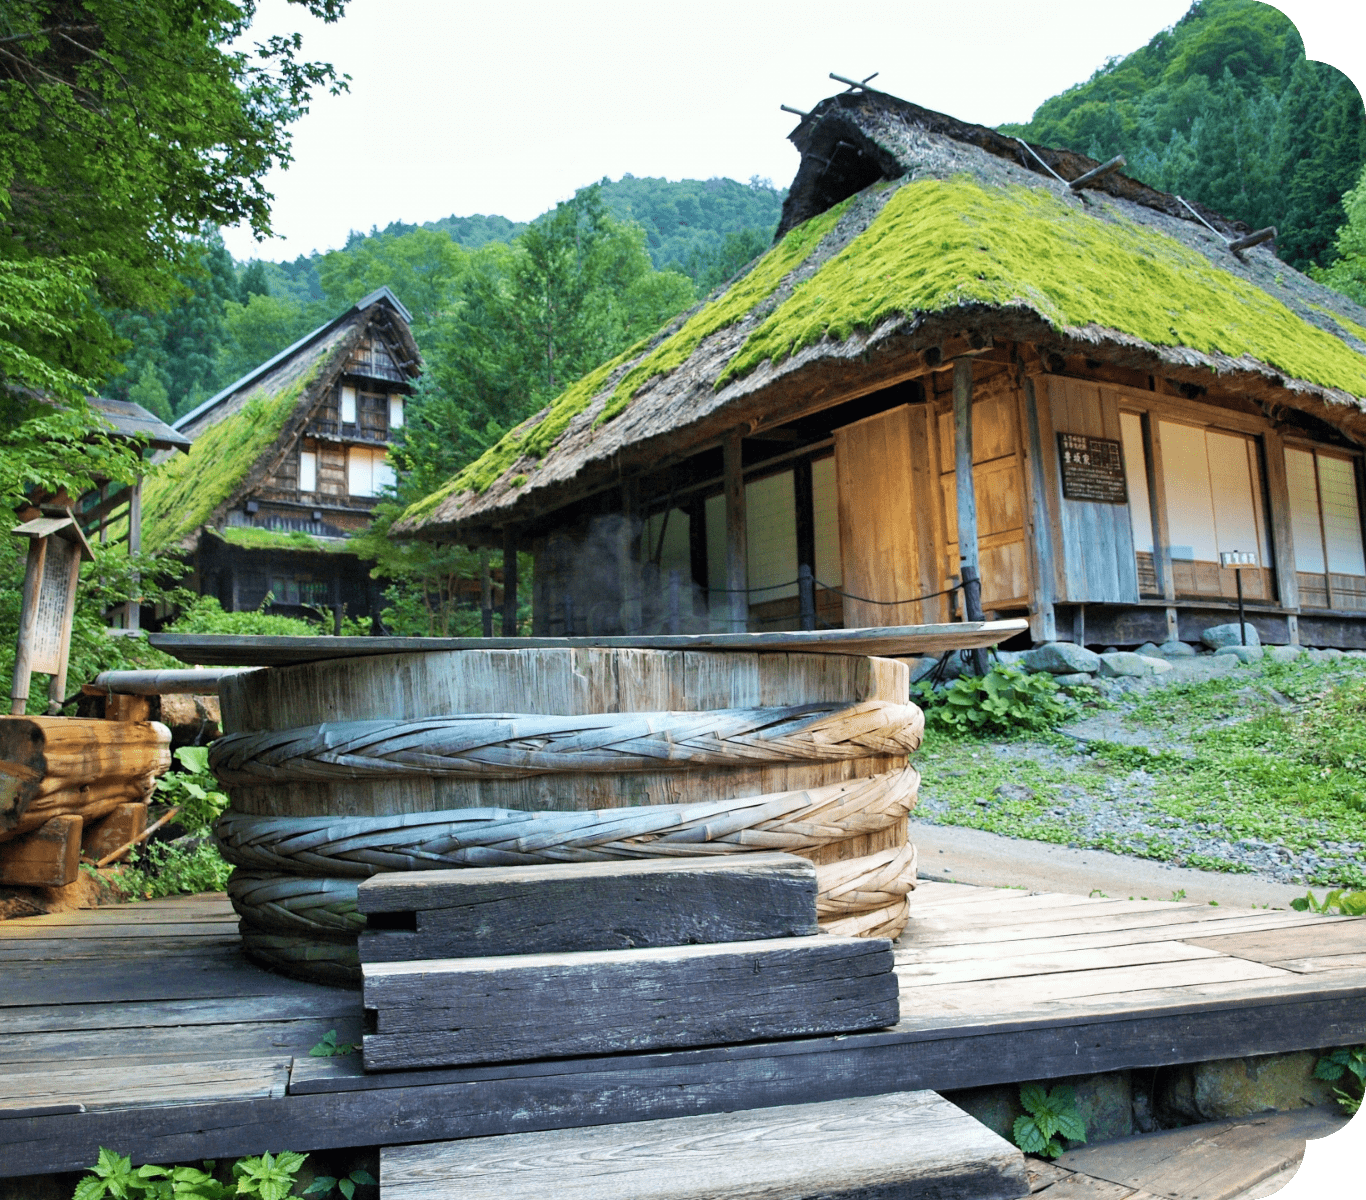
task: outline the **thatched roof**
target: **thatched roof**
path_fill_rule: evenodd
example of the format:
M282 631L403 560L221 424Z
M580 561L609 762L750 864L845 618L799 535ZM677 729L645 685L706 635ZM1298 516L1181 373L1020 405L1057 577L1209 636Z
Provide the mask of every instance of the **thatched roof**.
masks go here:
M143 485L143 545L149 552L194 548L203 526L221 527L229 511L268 477L290 449L362 340L377 332L404 352L404 370L415 377L421 360L407 323L408 313L386 286L367 296L175 422L174 428L195 438L193 454L175 453L149 475Z
M1045 353L1080 354L1207 385L1215 375L1223 387L1306 412L1366 441L1366 310L1288 267L1265 245L1235 255L1226 244L1247 228L1116 173L1078 194L1065 183L1099 164L1084 156L1033 146L878 93L863 90L825 99L790 135L803 154L774 247L706 303L578 382L431 496L411 507L394 531L436 540L489 541L498 525L531 521L620 480L697 452L735 428L752 429L779 415L874 389L954 351L997 338L1038 345Z

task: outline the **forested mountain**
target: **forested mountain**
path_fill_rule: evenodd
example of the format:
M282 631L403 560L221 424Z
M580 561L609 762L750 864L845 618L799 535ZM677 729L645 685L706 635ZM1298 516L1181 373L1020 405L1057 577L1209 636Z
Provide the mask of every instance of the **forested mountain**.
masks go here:
M1044 102L1026 124L1001 126L1001 131L1039 143L1078 150L1102 160L1121 153L1128 157L1128 173L1156 187L1192 198L1254 227L1278 226L1278 254L1296 268L1325 267L1335 256L1335 233L1344 216L1340 198L1357 182L1366 154L1362 98L1352 82L1330 65L1305 59L1302 42L1292 23L1279 11L1255 0L1198 0L1180 21L1125 58L1105 63L1090 79Z

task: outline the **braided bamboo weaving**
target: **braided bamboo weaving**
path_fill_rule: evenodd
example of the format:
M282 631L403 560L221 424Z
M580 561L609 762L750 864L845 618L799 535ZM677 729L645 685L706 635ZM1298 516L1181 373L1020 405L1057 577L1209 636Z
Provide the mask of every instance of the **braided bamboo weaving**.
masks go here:
M340 983L358 978L355 938L366 919L355 910L358 880L380 872L777 851L802 853L890 829L914 807L920 777L907 767L816 787L695 803L604 808L593 811L530 811L489 807L365 816L264 816L228 809L215 830L223 855L237 866L229 886L249 954L285 971ZM229 787L439 775L473 779L517 779L535 775L712 769L845 761L913 753L923 735L923 716L917 706L877 700L844 706L827 704L686 712L613 713L572 716L489 714L337 722L301 728L229 735L214 743L210 760L219 779ZM915 847L906 846L818 867L818 918L830 932L894 937L905 927L915 875Z

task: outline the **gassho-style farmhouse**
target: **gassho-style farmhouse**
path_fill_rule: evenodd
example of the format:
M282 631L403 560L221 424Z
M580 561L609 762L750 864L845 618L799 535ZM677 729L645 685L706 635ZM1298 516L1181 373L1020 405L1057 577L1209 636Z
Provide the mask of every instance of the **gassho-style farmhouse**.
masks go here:
M955 619L964 565L979 572L986 615L1029 618L1031 639L1126 644L1194 637L1233 613L1238 574L1262 641L1366 647L1362 442L1366 427L1366 311L1280 262L1268 237L1077 154L1036 147L866 89L822 101L790 135L802 154L773 248L702 305L581 380L403 517L396 534L529 551L534 557L534 634L579 635L902 625ZM1246 564L1240 572L1220 565L1230 551Z

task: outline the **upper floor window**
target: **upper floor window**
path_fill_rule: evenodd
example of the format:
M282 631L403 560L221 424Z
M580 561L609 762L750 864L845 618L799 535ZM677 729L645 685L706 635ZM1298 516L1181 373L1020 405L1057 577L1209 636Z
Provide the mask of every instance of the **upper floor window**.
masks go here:
M384 450L360 446L350 446L347 451L347 466L348 494L359 497L371 497L379 495L384 487L392 485L395 481L394 473Z
M344 385L341 387L340 404L341 424L356 424L357 405L356 400L357 394L356 387Z
M404 425L404 398L402 394L391 393L388 398L389 418L388 422L390 430L400 428Z
M317 454L315 450L301 449L299 458L298 487L301 492L313 492L317 490Z
M353 354L345 369L352 374L401 382L405 377L389 349L380 340L371 340L362 344Z

